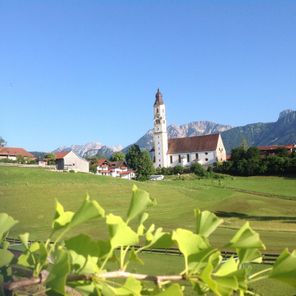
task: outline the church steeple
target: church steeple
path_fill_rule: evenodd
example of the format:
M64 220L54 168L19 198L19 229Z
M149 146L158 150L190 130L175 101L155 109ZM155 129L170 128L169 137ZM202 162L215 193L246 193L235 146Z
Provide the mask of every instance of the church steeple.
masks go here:
M156 99L154 105L154 130L153 134L154 144L155 160L155 164L154 162L155 167L167 167L168 165L167 153L168 149L168 141L166 121L166 117L165 106L163 101L163 97L159 89L158 89L156 94L155 97Z
M156 99L154 105L155 106L163 105L164 104L163 99L162 93L160 92L159 87L158 89L155 96Z

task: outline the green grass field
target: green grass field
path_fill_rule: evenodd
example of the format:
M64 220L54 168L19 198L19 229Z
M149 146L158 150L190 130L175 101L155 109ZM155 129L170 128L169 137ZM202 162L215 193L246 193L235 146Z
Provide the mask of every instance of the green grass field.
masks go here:
M150 222L169 230L179 227L194 229L193 209L197 207L213 211L224 218L225 222L212 237L213 244L221 248L239 227L247 220L251 221L251 225L258 230L267 246L267 252L279 252L285 247L296 249L296 179L288 179L276 177L259 177L239 178L228 177L222 180L188 178L183 181L172 177L162 182L136 182L85 174L51 172L43 169L36 169L5 167L0 167L0 192L1 212L6 212L21 222L18 225L10 235L14 236L18 233L28 231L33 239L42 239L48 236L54 211L55 197L69 210L74 210L78 208L87 193L96 200L109 212L124 215L126 211L130 200L132 183L136 183L139 187L149 192L151 196L157 199L158 205L150 210ZM92 222L82 226L79 230L98 237L104 236L105 226L101 223Z
M296 249L296 179L289 179L274 177L258 177L240 178L227 177L221 181L212 179L198 179L188 175L184 180L173 177L168 178L161 182L136 182L84 174L50 172L43 169L0 167L0 212L7 212L20 222L10 236L27 231L31 233L31 239L42 239L47 237L50 231L50 224L53 216L55 197L69 210L74 210L78 208L87 193L96 200L109 212L124 215L126 211L130 200L132 184L136 183L139 187L150 192L151 196L157 199L158 205L150 210L150 222L169 230L178 227L194 229L193 209L197 207L214 211L225 219L225 223L217 231L211 239L214 245L221 247L230 239L236 229L247 220L251 221L251 225L258 230L267 246L267 252L279 252L286 247ZM153 274L172 274L180 272L183 268L182 256L170 256L150 254L142 254L146 267L136 266L130 266L132 271L143 272ZM266 280L253 286L254 290L263 295L284 296L291 296L296 294L296 290L286 285L270 280ZM88 233L96 237L103 237L106 230L104 224L96 221L82 226L77 232ZM185 295L191 295L190 290Z

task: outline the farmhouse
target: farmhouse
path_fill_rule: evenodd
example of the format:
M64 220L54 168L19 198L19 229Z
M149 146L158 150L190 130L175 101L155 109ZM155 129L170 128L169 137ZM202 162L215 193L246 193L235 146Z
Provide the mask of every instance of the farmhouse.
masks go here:
M130 180L135 177L135 174L133 170L128 169L128 168L124 161L116 161L112 162L105 159L101 159L96 163L98 164L97 169L97 175L99 175L117 177Z
M26 160L30 160L35 159L34 155L22 148L8 147L0 147L0 159L6 159L13 160L17 160L18 157L22 157Z
M286 152L287 154L291 154L292 152L296 152L296 145L294 144L290 144L286 145L277 145L263 146L259 146L257 147L260 152L260 155L265 156L272 155L276 155L282 152Z
M154 129L153 133L154 147L152 150L152 154L155 167L173 167L177 165L189 166L194 163L198 163L202 165L210 165L216 162L221 162L226 160L226 151L220 134L215 134L202 136L168 139L167 133L166 116L165 106L161 92L158 90L155 97L154 110Z
M75 154L73 151L66 151L68 152L63 152L55 153L56 161L56 166L57 170L72 170L78 172L89 172L89 162Z

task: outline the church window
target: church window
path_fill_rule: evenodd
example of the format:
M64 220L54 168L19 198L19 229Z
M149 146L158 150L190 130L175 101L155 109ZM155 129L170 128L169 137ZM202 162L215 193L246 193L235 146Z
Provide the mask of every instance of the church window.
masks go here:
M178 155L178 162L181 163L181 155Z
M205 161L208 161L208 158L205 158Z
M170 159L170 163L173 163L173 156L171 154Z
M205 155L208 155L208 152L205 152Z
M154 155L153 162L156 162L156 159Z
M187 154L187 162L190 162L190 154Z
M157 107L157 113L159 113L159 109Z
M160 162L161 162L160 158L159 161Z
M198 160L199 156L197 152L195 155L197 160Z

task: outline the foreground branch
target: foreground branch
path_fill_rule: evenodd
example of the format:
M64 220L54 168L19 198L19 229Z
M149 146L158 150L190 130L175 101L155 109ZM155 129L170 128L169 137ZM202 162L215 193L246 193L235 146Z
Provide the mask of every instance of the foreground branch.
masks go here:
M67 276L67 282L84 281L97 281L101 279L111 279L124 278L128 278L132 277L138 280L152 281L158 285L162 282L167 281L179 281L186 280L186 277L182 275L152 275L133 273L122 271L113 271L111 272L106 272L98 274L84 274L78 275L74 274ZM11 291L22 288L36 285L41 284L45 282L50 272L43 270L39 277L34 277L11 282L4 284L4 289Z

